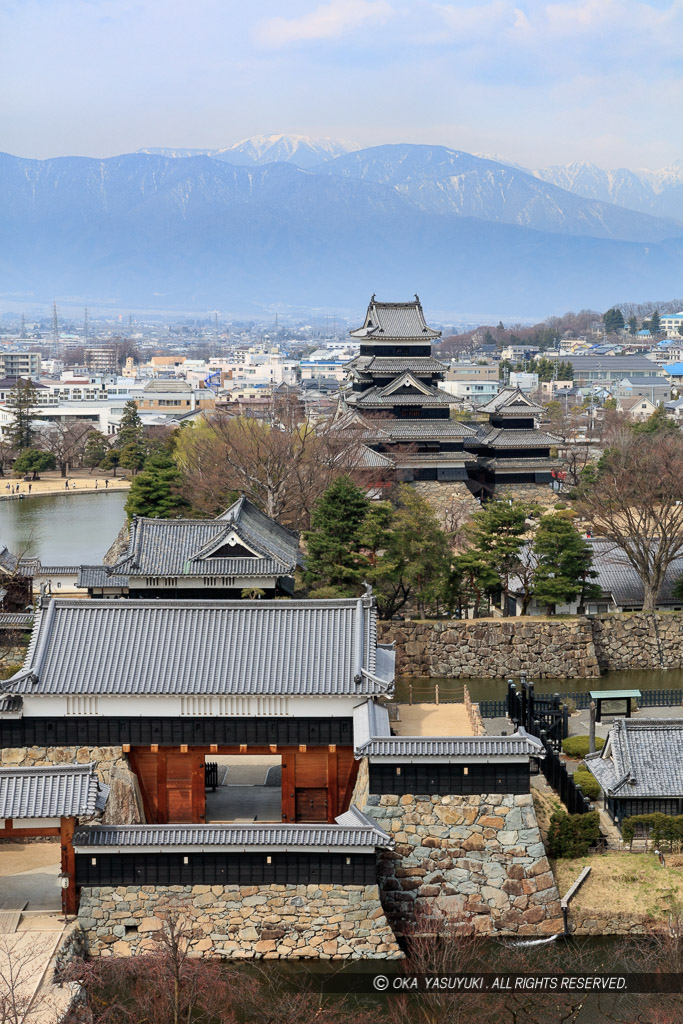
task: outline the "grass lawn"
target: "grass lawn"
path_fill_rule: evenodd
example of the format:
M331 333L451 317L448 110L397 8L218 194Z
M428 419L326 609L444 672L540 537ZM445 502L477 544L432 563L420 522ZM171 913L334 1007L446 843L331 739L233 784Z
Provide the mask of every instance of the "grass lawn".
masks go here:
M683 906L683 855L666 855L666 865L663 869L654 853L609 852L603 855L593 855L576 859L560 859L550 862L562 897L586 865L590 865L592 871L570 904L571 908L587 910L602 915L627 913L647 914L656 919L666 918L670 911L680 914Z

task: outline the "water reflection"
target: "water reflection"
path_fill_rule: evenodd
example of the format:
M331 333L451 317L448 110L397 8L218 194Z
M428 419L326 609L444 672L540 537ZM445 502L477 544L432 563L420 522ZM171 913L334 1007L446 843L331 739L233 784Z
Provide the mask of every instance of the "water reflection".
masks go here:
M71 565L99 563L117 535L125 519L124 506L128 492L107 492L84 495L59 495L0 502L0 547L6 546L12 551L27 557L38 557L46 565Z

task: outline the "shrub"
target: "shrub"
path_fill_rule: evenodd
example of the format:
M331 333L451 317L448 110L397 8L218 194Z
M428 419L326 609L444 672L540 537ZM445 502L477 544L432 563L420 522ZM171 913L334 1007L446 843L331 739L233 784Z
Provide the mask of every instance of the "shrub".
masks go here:
M586 735L569 737L564 740L562 746L563 751L569 758L582 759L589 753L589 737ZM605 743L604 739L596 736L595 741L596 752L601 750Z
M592 800L596 800L600 796L601 788L596 780L588 770L582 764L573 775L573 779L576 784L580 786L585 796Z
M624 818L622 824L622 835L625 841L630 842L633 838L638 825L644 826L649 832L649 838L657 845L664 843L669 844L671 849L680 849L683 845L683 816L671 816L658 812L649 814L637 815Z
M557 511L566 509L567 507L566 503L562 501L558 501L555 505L555 510Z
M560 858L573 858L585 856L591 844L599 838L600 833L599 816L598 812L570 815L563 811L554 811L551 817L548 834L548 851L551 857Z

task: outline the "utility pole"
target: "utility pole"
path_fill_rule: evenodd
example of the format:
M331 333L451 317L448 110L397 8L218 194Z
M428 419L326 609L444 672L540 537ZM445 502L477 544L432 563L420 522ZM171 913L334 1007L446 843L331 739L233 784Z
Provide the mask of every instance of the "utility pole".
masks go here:
M52 332L53 338L53 343L58 346L59 340L59 327L58 314L56 302L55 300L53 303Z

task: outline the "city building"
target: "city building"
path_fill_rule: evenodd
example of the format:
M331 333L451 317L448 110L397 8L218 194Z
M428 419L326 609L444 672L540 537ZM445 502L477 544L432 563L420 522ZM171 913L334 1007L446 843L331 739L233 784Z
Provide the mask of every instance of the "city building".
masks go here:
M676 339L680 339L683 332L683 310L673 314L664 314L660 315L660 329L665 332L668 338Z
M41 354L36 352L5 351L0 351L0 376L9 377L38 377L41 371Z

